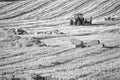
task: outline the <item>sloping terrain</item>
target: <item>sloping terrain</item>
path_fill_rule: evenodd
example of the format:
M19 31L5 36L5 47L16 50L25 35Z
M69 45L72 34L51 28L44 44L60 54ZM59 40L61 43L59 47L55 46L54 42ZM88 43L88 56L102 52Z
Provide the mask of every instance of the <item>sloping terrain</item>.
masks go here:
M4 80L3 77L10 79L12 75L19 78L23 77L27 80L35 80L30 77L34 74L50 78L47 80L120 80L120 28L119 26L120 20L114 21L104 21L104 17L110 16L114 16L119 18L120 10L120 0L25 0L17 2L16 1L8 2L0 2L0 80ZM92 16L94 25L82 26L70 26L69 23L70 18L76 13L80 13L79 12L83 13L86 18ZM95 40L99 40L100 44L88 47L82 48L80 47L76 48L74 44L71 43L71 39L77 39L84 42L84 43L88 43ZM15 33L18 28L22 28L25 30L25 34L18 35L21 33ZM102 47L104 43L106 47Z
M94 18L100 18L111 15L119 16L120 12L120 1L118 0L61 0L43 0L23 0L25 1L21 1L17 2L18 1L10 2L1 2L0 5L0 22L2 22L4 20L10 20L14 21L19 20L17 21L26 20L43 20L41 21L46 20L50 21L59 20L66 20L70 18L71 18L72 15L79 12L83 13L86 17L88 17L92 16Z
M8 38L4 37L6 35L2 35L3 39L1 38L2 43L1 41L0 58L0 72L1 76L4 76L11 77L11 75L19 76L23 76L24 77L28 80L31 76L31 74L38 74L42 76L48 76L52 78L51 80L62 80L60 79L67 80L71 80L69 79L78 80L117 80L111 78L119 78L120 70L119 72L120 64L120 36L120 28L116 26L108 26L110 27L102 26L97 27L95 26L77 27L63 26L65 27L61 27L55 28L63 32L65 34L36 34L36 32L40 32L42 30L47 31L54 30L54 28L39 28L38 27L36 31L35 28L27 30L30 33L27 35L22 35L18 37L14 38L14 37L9 39L9 36ZM75 48L75 47L70 41L71 38L75 38L82 41L87 42L94 40L100 40L100 44L91 46L91 47L80 48ZM49 46L40 46L36 45L28 46L26 45L28 41L27 37L36 37L40 38L41 41L48 45ZM102 47L102 44L104 44L109 47ZM19 40L20 41L16 43L18 45L12 44ZM23 43L21 46L18 44L21 44L21 39ZM48 35L48 38L43 38ZM22 40L23 37L24 39Z

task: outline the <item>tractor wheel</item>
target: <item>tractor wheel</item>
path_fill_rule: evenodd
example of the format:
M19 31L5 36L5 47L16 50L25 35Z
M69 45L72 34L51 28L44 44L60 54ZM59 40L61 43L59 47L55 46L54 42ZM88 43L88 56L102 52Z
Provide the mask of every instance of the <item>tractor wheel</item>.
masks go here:
M76 25L77 27L78 20L75 19L74 25Z
M81 25L81 22L79 21L77 21L77 25Z
M92 16L90 19L90 26L92 23Z
M70 20L70 25L73 25L74 24L73 20Z

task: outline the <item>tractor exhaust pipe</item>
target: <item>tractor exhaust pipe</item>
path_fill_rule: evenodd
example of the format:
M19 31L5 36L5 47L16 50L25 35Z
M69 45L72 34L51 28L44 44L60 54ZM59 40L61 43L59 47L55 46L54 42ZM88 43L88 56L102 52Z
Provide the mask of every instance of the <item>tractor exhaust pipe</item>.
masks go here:
M92 15L90 18L90 24L92 24Z

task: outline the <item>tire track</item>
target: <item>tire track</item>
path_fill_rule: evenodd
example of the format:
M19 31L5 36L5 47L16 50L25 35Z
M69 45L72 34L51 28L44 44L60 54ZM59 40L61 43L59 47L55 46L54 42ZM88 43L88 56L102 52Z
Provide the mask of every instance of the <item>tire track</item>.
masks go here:
M55 67L59 67L59 68L60 69L60 67L64 66L65 66L66 66L67 71L68 70L80 69L86 67L88 67L99 64L99 63L103 63L105 60L105 62L111 60L116 59L120 57L120 55L116 57L117 56L110 58L100 61L97 61L93 63L88 64L84 64L80 66L77 67L77 66L74 68L70 68L70 69L67 67L67 65L72 64L72 65L77 64L76 62L84 58L92 57L102 55L104 55L104 53L109 51L109 52L115 49L109 50L111 49L107 49L107 50L100 51L99 53L95 53L89 52L89 55L86 56L86 54L83 50L81 53L85 53L80 55L81 56L77 56L73 58L66 60L65 63L60 61L60 63L59 64L55 65L54 64L54 69ZM63 70L60 70L58 71L60 72ZM108 52L106 55L109 54ZM63 65L58 65L61 64ZM53 67L52 65L51 68ZM51 67L46 67L49 68ZM69 53L68 51L67 53ZM69 57L68 55L67 57ZM64 71L66 71L65 69ZM72 53L72 52L71 51L71 53ZM65 53L64 52L64 54L65 54ZM64 65L64 64L65 64L66 65Z
M38 58L39 59L41 57L42 58L42 57L47 57L52 55L56 55L57 54L56 52L70 51L69 50L72 50L68 48L68 49L64 49L64 50L63 49L59 49L57 50L55 49L55 50L51 50L51 51L47 52L46 51L41 53L38 52L36 53L34 52L34 54L30 53L29 54L21 53L20 54L16 54L8 57L5 57L3 58L4 60L3 61L5 62L2 64L2 61L0 65L2 67L2 66L5 66L10 64L14 64L18 62L23 62L24 61L25 62L25 61L30 61L35 59L36 60ZM15 59L13 62L11 61L10 62L5 61L5 59L7 58L7 59L13 60L11 58L15 58L15 57L17 58L18 57L19 60L16 61ZM51 54L48 54L48 53L51 53ZM30 54L32 54L31 56ZM45 55L45 54L47 54ZM29 56L27 57L27 56ZM22 57L20 58L20 57ZM26 58L28 58L26 59ZM40 55L39 55L40 54ZM6 62L7 62L7 63Z
M94 18L99 18L99 17L108 15L114 12L116 12L120 10L119 3L119 1L117 0L114 1L114 0L111 1L107 0L100 1L88 0L79 1L67 0L66 1L59 4L58 2L57 1L59 0L49 0L44 3L42 4L33 4L33 5L31 4L34 8L27 10L26 11L27 4L31 3L33 1L28 1L28 3L23 3L25 4L16 7L11 10L6 11L1 13L1 15L4 15L5 13L8 15L0 19L1 21L4 20L10 19L19 18L22 16L23 17L25 16L26 18L24 19L29 19L30 16L28 16L30 14L31 14L31 18L35 18L37 15L42 19L44 20L49 19L60 18L64 16L67 16L68 14L72 14L74 11L79 12L81 11L82 12L89 15L88 13L92 14L91 15L96 13L97 10L98 14L99 15L95 15ZM11 5L15 5L15 3L10 3L6 4L0 7L1 8L5 9L3 8L7 7L6 8L10 6ZM22 12L17 13L15 13L18 9L22 8L23 5L26 9ZM87 5L92 5L94 1L95 3L96 1L95 7L93 7L89 9ZM38 9L42 9L42 11L38 14L34 13L37 11L41 11ZM54 1L55 2L57 2L57 3L55 6ZM55 7L52 7L51 5L53 4ZM11 12L14 12L15 14L14 15L12 15L13 13ZM60 11L56 13L54 11ZM49 9L47 6L50 6L50 7ZM63 12L59 10L64 10ZM29 14L26 16L25 14ZM9 14L10 12L11 14ZM70 4L71 3L73 4Z
M86 14L87 14L94 11L98 10L110 1L107 0L102 2L99 4L95 6L97 7L94 7L94 8L89 10L83 13ZM93 7L94 5L95 5L94 3Z
M80 5L78 5L74 7L72 7L73 9L66 11L61 12L57 14L56 15L52 14L49 16L51 17L44 18L44 20L52 19L61 17L68 14L68 13L72 13L74 11L82 8L89 3L92 3L93 0L91 1L92 0L88 0L80 4L79 2L78 4ZM51 15L55 15L54 16L51 16ZM75 3L74 5L76 5Z
M95 18L99 18L97 17L105 16L109 14L117 12L119 9L120 11L120 4L116 5L113 9L103 13L98 15L98 16L93 17Z
M7 3L1 6L0 5L0 9L4 9L4 8L14 4L17 2L13 2L11 3Z
M30 4L31 3L33 2L30 1L25 3L24 3L16 7L15 7L12 9L2 12L0 12L0 15L6 14L16 10L20 8L22 8Z
M26 14L37 10L51 3L51 1L49 1L44 3L43 3L37 7L32 9L28 11L25 11L15 15L10 17L2 18L0 20L3 20L10 19L22 16Z
M115 60L120 58L120 55L117 55L110 58L104 59L104 60L98 60L98 61L96 61L93 63L90 62L90 64L85 64L79 67L72 68L70 69L66 67L66 68L62 67L62 65L61 66L58 66L56 67L54 66L54 68L55 70L52 71L49 71L49 69L51 70L52 68L49 67L52 67L52 66L47 67L49 68L48 70L47 73L46 73L46 70L45 73L42 73L42 74L50 74L50 73L55 74L57 72L61 73L61 74L65 72L65 73L67 73L67 71L71 71L72 72L73 71L74 72L75 69L79 69L82 70L83 68L88 68L94 66L95 64L96 66L103 63L105 63L112 60ZM77 77L77 80L78 78L84 78L90 76L90 75L93 75L93 72L89 72L89 71L87 73L84 73L84 74L80 74L80 76L79 77ZM66 66L69 65L69 64L65 64L65 65L63 65L63 66ZM74 65L74 63L71 62L70 64ZM104 54L105 52L101 53ZM86 75L86 74L89 74L89 75ZM86 76L83 76L83 75L86 75ZM108 52L107 54L109 54ZM65 70L65 69L67 69ZM110 51L109 51L110 52ZM77 63L76 64L77 64ZM57 64L58 65L58 64ZM57 69L56 69L57 68ZM64 69L64 70L63 69ZM72 71L71 70L72 70Z

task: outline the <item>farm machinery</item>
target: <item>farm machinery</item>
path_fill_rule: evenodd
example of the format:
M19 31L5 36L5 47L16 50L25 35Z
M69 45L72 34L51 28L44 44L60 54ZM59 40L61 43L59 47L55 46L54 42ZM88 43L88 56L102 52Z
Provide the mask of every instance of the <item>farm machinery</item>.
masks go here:
M92 18L91 16L88 20L88 18L84 18L83 14L81 13L76 13L78 14L74 14L74 16L70 21L70 25L77 25L75 26L84 25L91 25L92 23Z
M119 17L115 17L111 16L113 17L110 16L106 18L104 18L106 22L107 21L115 21L120 20L120 18Z

